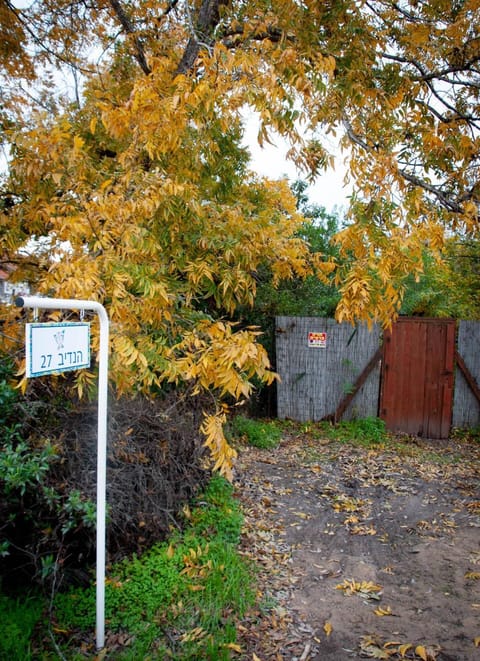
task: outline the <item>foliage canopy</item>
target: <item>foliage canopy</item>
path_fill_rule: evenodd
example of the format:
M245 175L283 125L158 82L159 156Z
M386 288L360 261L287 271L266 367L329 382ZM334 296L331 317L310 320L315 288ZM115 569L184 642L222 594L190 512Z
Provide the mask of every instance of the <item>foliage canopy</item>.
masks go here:
M3 185L0 222L0 260L17 265L16 278L30 278L39 293L65 297L95 297L106 304L113 323L113 368L118 392L160 387L163 382L189 382L235 398L249 395L253 376L269 381L273 376L253 329L236 330L218 317L254 300L257 270L265 263L272 270L274 282L315 272L322 279L333 273L341 292L337 320L379 319L388 324L401 306L405 277L420 275L425 245L435 252L443 248L446 232L476 238L478 230L480 4L478 0L401 0L327 0L321 3L308 0L142 0L138 2L61 0L37 0L23 10L9 0L0 0L0 35L4 96L1 136L11 149L10 172ZM303 221L285 182L261 180L248 170L248 155L241 145L243 112L247 107L259 114L261 144L280 133L290 144L289 157L312 179L334 162L326 146L334 134L348 155L349 177L355 182L346 227L336 235L339 259L309 252L306 242L295 234ZM51 70L60 67L74 72L76 100L68 103L55 93ZM223 414L219 407L217 417L204 421L218 467L224 467L225 447L217 425ZM48 237L41 250L18 253L34 237Z

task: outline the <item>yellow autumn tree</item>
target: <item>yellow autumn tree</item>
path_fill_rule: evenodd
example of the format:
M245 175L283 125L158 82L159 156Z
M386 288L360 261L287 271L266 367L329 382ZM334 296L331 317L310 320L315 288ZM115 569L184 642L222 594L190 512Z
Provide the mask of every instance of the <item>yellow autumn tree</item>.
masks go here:
M334 274L343 296L337 310L338 320L375 319L388 323L400 308L406 276L420 275L424 246L441 255L445 233L478 233L478 202L480 10L478 0L333 1L259 0L145 0L134 3L111 0L91 2L37 0L24 10L1 0L5 96L2 136L11 149L9 175L3 188L0 243L1 259L18 265L17 278L29 277L41 293L66 297L96 297L107 305L113 324L113 371L119 392L152 388L165 382L189 382L222 395L242 397L250 393L253 378L272 379L266 358L253 329L236 329L222 318L255 298L255 271L267 262L277 280L309 273L328 274L336 265L309 257L308 246L293 237L299 222L287 184L258 179L248 169L248 156L241 146L244 109L251 108L260 116L259 143L279 134L290 144L289 156L312 180L334 162L326 147L333 134L344 151L353 187L348 226L336 236L340 254L349 256ZM75 71L74 103L63 103L49 86L51 69ZM205 422L217 466L228 471L227 449L218 430L223 411L219 405L217 418ZM48 246L24 259L18 250L34 237L48 237ZM21 90L20 77L31 81L36 71L39 88Z

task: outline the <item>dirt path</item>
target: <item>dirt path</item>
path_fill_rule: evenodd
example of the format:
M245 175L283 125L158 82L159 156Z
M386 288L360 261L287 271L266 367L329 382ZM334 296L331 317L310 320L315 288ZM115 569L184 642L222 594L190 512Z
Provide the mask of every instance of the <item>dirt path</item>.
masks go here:
M285 438L278 450L269 451L246 448L241 451L238 467L238 492L246 510L245 553L256 557L262 567L257 583L263 607L246 620L241 631L247 659L339 661L358 658L480 661L480 622L480 443L405 441L393 449L366 450L303 436Z

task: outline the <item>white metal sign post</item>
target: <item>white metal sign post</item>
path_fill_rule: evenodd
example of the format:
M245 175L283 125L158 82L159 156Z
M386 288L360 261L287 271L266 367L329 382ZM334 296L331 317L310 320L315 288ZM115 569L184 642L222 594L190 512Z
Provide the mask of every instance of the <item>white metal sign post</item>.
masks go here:
M97 519L96 542L96 643L98 651L104 647L105 635L105 561L106 539L106 467L107 421L108 367L109 333L109 320L104 307L96 301L61 299L52 299L30 296L15 299L15 304L21 308L92 311L98 314L100 325L98 403L97 481ZM41 324L27 324L26 337L27 376L37 376L90 366L90 340L88 324Z

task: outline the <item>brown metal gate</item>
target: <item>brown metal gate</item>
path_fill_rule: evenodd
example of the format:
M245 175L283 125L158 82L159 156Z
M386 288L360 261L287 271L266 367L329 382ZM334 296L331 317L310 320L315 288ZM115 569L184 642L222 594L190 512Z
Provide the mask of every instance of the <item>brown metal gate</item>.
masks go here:
M388 429L429 438L448 438L451 423L453 396L455 341L455 320L406 318L398 320L384 336L384 350L380 407L380 415L385 421Z

